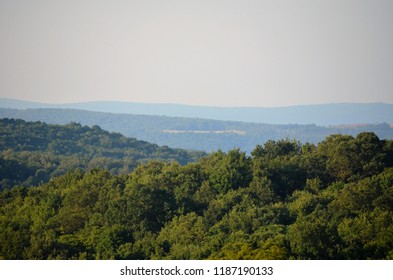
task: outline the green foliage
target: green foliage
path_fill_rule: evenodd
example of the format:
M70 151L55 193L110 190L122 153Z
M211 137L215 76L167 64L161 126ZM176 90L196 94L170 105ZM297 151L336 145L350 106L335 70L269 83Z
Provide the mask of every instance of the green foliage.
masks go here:
M90 170L97 168L107 169L113 174L128 174L139 164L152 159L158 159L170 162L176 161L183 164L196 160L204 154L199 152L190 152L178 149L172 149L166 146L162 147L132 138L127 138L117 133L109 133L96 125L90 128L76 123L71 123L67 125L50 125L40 122L26 122L21 120L7 119L0 119L0 189L9 188L15 185L31 186L47 182L52 178L64 174L68 171L80 168Z
M194 212L191 212L186 215L176 217L161 230L157 240L157 249L156 254L152 257L159 259L202 259L208 257L210 252L205 245L206 236L207 234L206 229L203 223L203 218Z
M306 182L307 176L307 171L302 164L301 152L302 150L299 142L287 140L283 140L279 141L269 141L265 143L264 147L258 145L253 152L254 176L261 177L266 177L271 183L271 189L275 195L277 195L283 198L288 194L292 193L296 189L302 188Z
M202 159L202 164L204 171L209 175L209 181L218 193L226 193L231 189L235 189L247 186L250 182L252 178L251 165L250 159L246 156L244 152L240 152L238 148L230 151L226 154L221 151L212 154L207 157Z
M76 168L67 169L64 158L58 158L44 148L42 154L31 152L36 142L34 137L12 158L15 150L4 150L2 164L2 174L9 172L8 183L20 180L28 173L32 182L36 179L30 169L38 159L42 177L59 168L53 168L53 160L59 160L66 173L37 186L13 186L0 192L0 259L393 259L393 163L391 159L393 146L390 141L381 141L373 133L363 133L356 136L332 135L318 145L304 144L289 140L270 141L263 146L257 146L251 157L237 149L227 152L217 151L195 162L184 165L178 163L153 160L140 164L125 175L113 172L122 166L117 162L108 163L108 154L116 152L101 147L113 146L117 138L110 134L102 138L97 136L98 127L86 128L72 123L62 130L72 129L84 136L83 145L77 145L79 136L59 147L64 153L91 148L90 144L99 143L100 156L93 159L102 168L87 167L79 162L85 156L67 157L68 163ZM131 153L126 146L115 153ZM125 143L131 140L119 136L118 140ZM39 127L44 130L46 125L38 123ZM12 133L2 142L7 142ZM147 150L151 146L142 144Z

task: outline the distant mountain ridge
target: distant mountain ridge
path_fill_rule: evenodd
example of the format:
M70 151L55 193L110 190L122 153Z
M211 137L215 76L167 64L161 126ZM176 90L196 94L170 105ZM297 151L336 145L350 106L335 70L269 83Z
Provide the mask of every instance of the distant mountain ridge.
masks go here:
M175 117L200 118L205 119L259 123L280 124L313 124L325 126L335 125L360 124L393 123L393 104L379 103L340 103L313 105L302 105L286 107L277 107L273 108L263 107L220 107L198 106L171 104L157 104L105 101L88 102L61 104L49 104L9 99L0 99L0 108L27 109L50 108L75 109L120 114L153 115Z
M162 116L106 113L72 109L8 109L0 108L0 118L7 118L22 119L26 121L41 121L51 124L67 124L73 122L92 127L97 124L102 128L111 132L119 132L128 137L132 137L160 145L191 150L214 151L219 149L226 151L234 148L238 148L249 153L258 145L264 144L267 140L295 139L304 143L308 142L316 144L331 134L348 134L354 136L361 132L373 132L381 139L393 139L393 129L388 123L373 124L334 126L327 127L314 125L284 125L225 121L191 118L170 117Z

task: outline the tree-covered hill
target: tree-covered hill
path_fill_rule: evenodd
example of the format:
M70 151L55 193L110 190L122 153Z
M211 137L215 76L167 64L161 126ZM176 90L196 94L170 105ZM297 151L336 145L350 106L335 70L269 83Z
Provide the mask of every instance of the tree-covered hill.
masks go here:
M250 123L230 121L221 121L208 119L171 117L154 115L118 114L66 109L33 109L21 110L0 108L0 117L20 119L27 121L41 121L53 124L66 124L74 122L89 126L97 125L106 130L120 133L128 137L132 137L160 145L165 145L170 147L211 152L220 149L226 152L234 148L238 148L250 154L257 144L262 144L270 140L295 139L304 143L308 142L316 144L331 134L346 134L354 136L362 132L373 132L381 139L393 139L393 127L386 123L359 124L360 120L357 122L340 126L332 126L328 127L315 125L310 118L310 124L305 125L295 124L295 119L289 124Z
M102 169L76 170L65 174L37 187L16 187L0 192L0 258L9 259L393 259L393 140L381 140L373 133L361 133L355 137L346 135L331 135L317 145L301 143L289 140L270 141L256 147L250 156L237 149L227 152L217 151L186 165L153 161L140 165L126 176L119 176Z
M75 123L64 125L51 125L41 122L26 122L22 120L8 119L0 119L0 188L7 188L16 184L33 185L46 182L51 178L65 173L76 168L91 169L98 167L106 169L115 174L126 174L132 171L138 164L153 159L159 159L167 161L177 161L182 164L194 161L204 154L200 152L192 152L178 149L174 149L164 146L163 147L133 138L127 138L118 133L110 133L97 126L88 127Z

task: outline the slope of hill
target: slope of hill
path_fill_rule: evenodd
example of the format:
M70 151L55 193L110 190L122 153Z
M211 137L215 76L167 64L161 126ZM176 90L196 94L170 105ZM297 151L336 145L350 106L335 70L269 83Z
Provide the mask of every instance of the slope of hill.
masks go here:
M312 125L280 125L224 121L203 119L140 115L106 113L66 109L33 109L21 110L0 108L0 118L8 118L23 119L27 121L41 121L54 124L66 124L72 122L90 126L97 125L111 132L118 132L128 137L132 137L160 145L191 150L213 151L220 149L227 151L235 147L250 153L258 145L270 140L275 140L287 138L296 139L304 143L306 142L317 143L323 140L326 136L337 133L355 135L361 132L370 131L376 133L380 139L393 139L393 129L387 124L381 124L334 126L327 127Z
M5 108L25 109L50 108L76 109L112 113L119 113L170 116L177 117L198 118L219 120L277 124L299 124L334 125L361 123L393 123L393 104L377 103L345 103L331 104L309 105L270 108L256 107L222 107L194 106L174 104L155 104L124 102L105 101L61 104L48 104L22 101L11 99L0 99L0 107Z
M118 133L110 133L97 126L89 127L74 123L66 125L50 125L40 122L26 122L22 120L8 119L0 119L0 189L19 184L32 185L47 181L51 178L62 174L75 168L90 169L97 167L108 169L115 174L127 174L139 164L152 159L158 159L168 161L176 161L184 165L201 157L204 153L198 152L191 152L163 147L133 138L127 138Z

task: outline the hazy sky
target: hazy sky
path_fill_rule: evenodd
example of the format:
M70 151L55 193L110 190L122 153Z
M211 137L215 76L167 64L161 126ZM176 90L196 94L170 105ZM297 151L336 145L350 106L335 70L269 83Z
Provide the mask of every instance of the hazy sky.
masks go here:
M63 0L0 0L0 97L4 97L54 103L100 100L119 100L141 102L155 102L231 106L279 106L339 102L393 102L393 0L387 0L308 0L274 0L270 1L256 0L119 0L103 1Z

